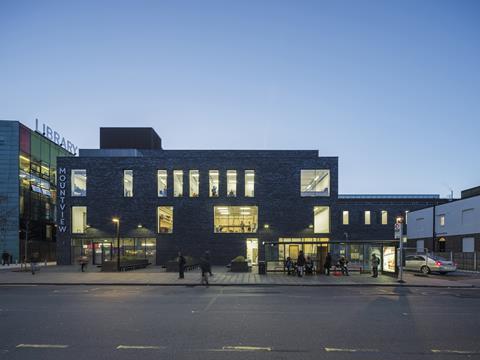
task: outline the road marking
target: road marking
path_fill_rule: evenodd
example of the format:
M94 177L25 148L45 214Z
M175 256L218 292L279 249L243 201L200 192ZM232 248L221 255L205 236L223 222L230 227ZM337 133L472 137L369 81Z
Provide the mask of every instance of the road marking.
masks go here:
M164 349L167 347L163 346L149 346L131 345L120 345L115 349L119 350L132 349L142 349L140 350L147 349Z
M68 348L68 345L52 344L19 344L15 347L18 348L54 348L59 349Z
M223 346L221 350L226 351L272 351L272 348L270 347L265 347L245 346Z
M439 349L438 349L432 349L431 352L436 353L441 353L460 354L464 354L469 355L476 354L480 354L480 351L476 351L460 350Z
M347 348L333 348L325 347L325 351L328 352L377 352L380 350L376 349L365 349Z

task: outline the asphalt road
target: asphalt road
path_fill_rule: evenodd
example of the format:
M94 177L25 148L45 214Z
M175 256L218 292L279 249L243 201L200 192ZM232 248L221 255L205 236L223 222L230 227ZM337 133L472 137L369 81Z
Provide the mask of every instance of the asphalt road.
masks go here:
M437 359L459 359L480 358L480 289L447 289L359 287L250 287L213 287L209 288L191 287L75 286L0 286L0 359L236 359Z

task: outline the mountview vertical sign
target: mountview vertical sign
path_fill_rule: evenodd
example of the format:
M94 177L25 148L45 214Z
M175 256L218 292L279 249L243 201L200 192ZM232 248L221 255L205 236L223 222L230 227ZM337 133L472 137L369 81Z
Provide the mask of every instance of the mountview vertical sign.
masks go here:
M59 214L58 227L59 231L63 233L66 232L67 227L65 219L65 211L66 183L67 178L66 175L66 168L58 168L58 189L59 187L58 198Z

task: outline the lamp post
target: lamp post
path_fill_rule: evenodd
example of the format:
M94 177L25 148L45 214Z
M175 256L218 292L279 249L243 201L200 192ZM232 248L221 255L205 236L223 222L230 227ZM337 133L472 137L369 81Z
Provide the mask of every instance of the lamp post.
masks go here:
M119 232L120 220L117 218L113 218L112 221L116 224L116 228L117 246L117 271L120 272L120 237Z
M404 283L403 276L403 217L401 216L397 216L396 221L396 234L398 234L399 240L400 241L399 246L399 275L398 282L400 283ZM398 225L398 229L397 231L397 227Z

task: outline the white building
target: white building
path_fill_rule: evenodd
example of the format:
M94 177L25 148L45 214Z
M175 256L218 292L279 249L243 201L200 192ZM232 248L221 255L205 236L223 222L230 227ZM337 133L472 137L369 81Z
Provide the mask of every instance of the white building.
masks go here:
M469 252L480 251L480 187L476 187L468 190L462 191L462 198L438 206L426 208L408 213L407 218L407 225L408 247L416 247L418 251L425 249L441 252L445 251L462 252Z

